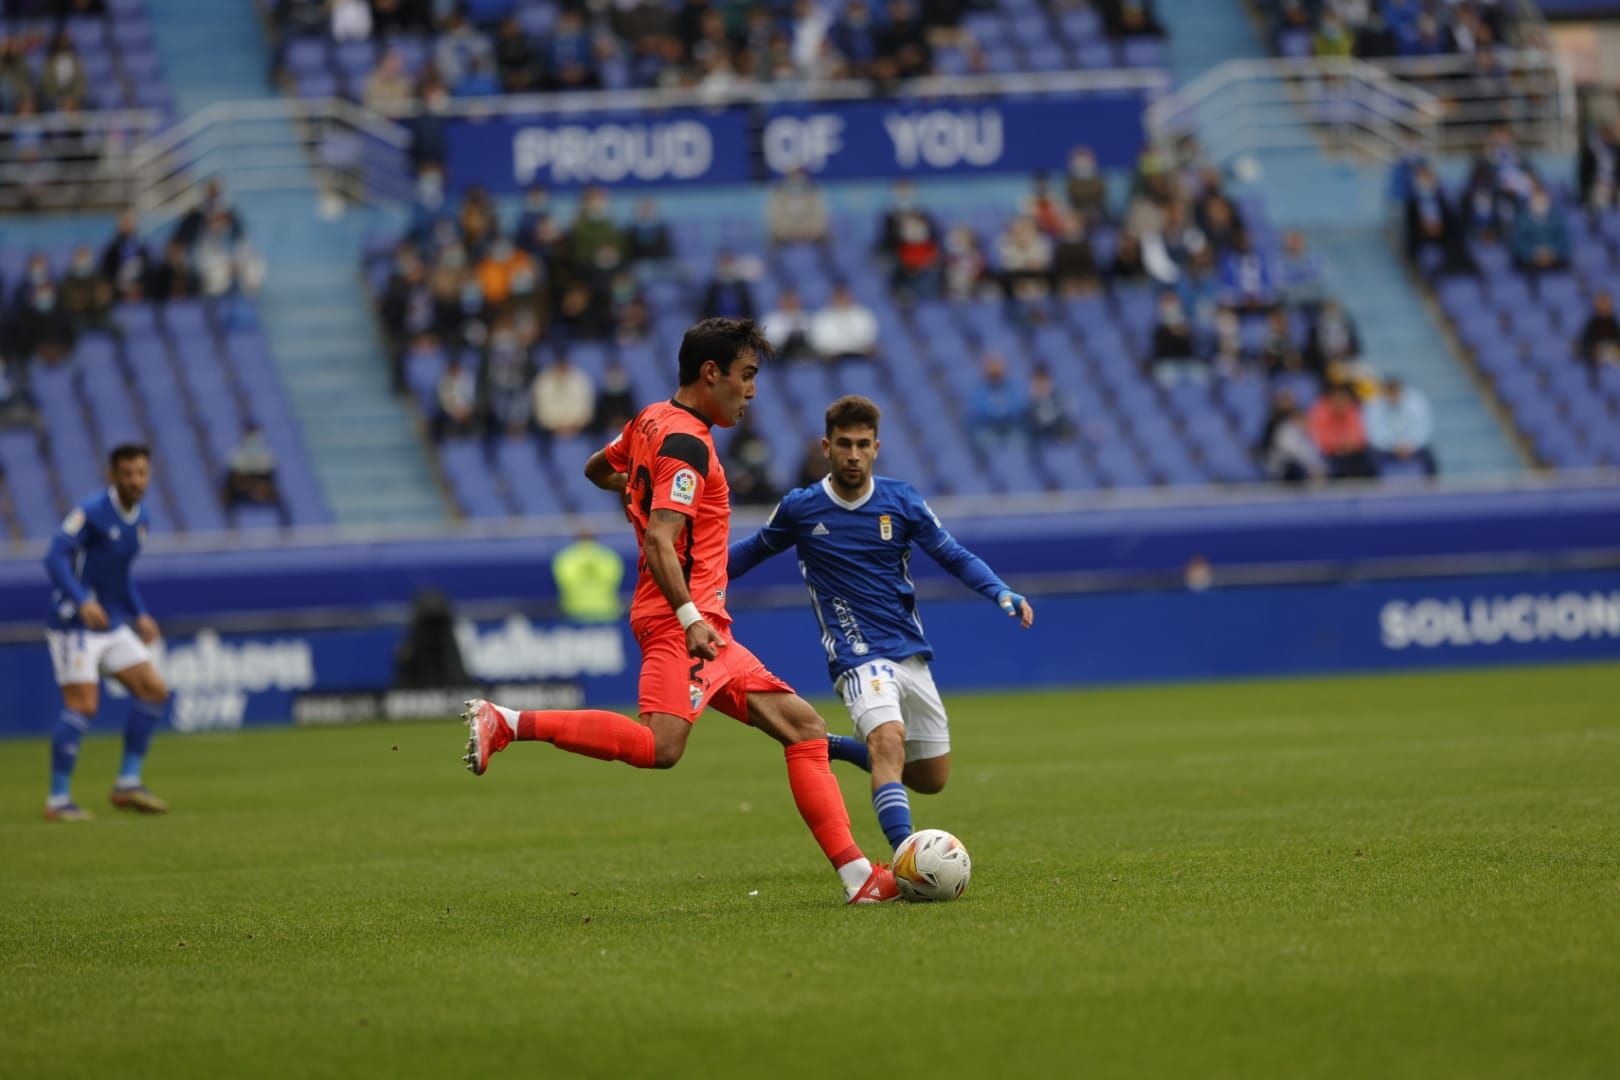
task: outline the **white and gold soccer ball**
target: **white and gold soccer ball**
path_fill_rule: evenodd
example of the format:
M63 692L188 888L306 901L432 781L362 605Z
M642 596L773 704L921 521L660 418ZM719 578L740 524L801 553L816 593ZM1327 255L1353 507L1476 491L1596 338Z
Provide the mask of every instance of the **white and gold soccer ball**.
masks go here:
M903 899L914 902L947 901L959 898L967 888L971 875L971 860L966 849L954 835L940 829L927 829L912 834L903 841L894 854L893 870L899 891Z

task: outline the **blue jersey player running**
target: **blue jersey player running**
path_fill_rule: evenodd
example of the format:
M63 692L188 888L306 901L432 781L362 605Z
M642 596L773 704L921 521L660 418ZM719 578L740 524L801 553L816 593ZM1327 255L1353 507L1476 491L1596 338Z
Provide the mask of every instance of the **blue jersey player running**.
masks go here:
M927 664L934 654L923 630L909 569L912 546L920 547L944 568L1028 628L1033 622L1033 609L982 561L952 538L917 491L905 482L872 474L878 450L879 408L863 396L845 396L828 407L823 447L832 470L822 483L795 490L783 498L762 530L730 548L729 575L734 580L768 557L796 547L834 684L850 713L856 737L829 735L830 756L860 765L871 773L874 809L887 839L896 847L913 831L907 788L929 795L943 789L949 776L949 722Z
M148 515L140 504L150 482L149 453L144 446L128 444L115 447L110 456L110 488L83 501L67 515L49 548L44 564L54 588L46 638L64 706L51 734L51 786L44 817L52 821L87 821L93 816L73 803L69 788L81 741L98 707L99 678L109 676L126 686L135 699L126 726L122 765L110 799L116 808L152 813L166 812L167 805L144 787L140 773L154 731L164 719L170 693L151 661L148 648L160 635L131 578L131 567L148 531Z

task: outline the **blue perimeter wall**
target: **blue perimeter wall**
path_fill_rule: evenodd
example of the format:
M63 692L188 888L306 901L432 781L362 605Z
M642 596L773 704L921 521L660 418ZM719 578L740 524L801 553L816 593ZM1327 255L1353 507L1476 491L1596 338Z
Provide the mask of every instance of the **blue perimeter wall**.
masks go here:
M951 586L925 586L924 619L940 657L935 676L946 690L1199 679L1620 657L1620 487L1470 495L1322 498L1163 509L965 519L956 533L1016 585L1030 587L1038 610L1036 629L1022 633L992 606ZM388 690L406 603L418 587L439 587L478 614L457 628L466 664L483 685L536 704L625 706L635 700L636 649L623 625L572 627L548 617L549 555L563 540L457 540L145 555L139 579L148 602L170 631L162 666L177 692L176 727L191 730L289 722L336 722L346 714L320 696ZM0 735L44 734L59 707L41 634L47 597L38 560L0 561L0 656ZM794 560L783 555L734 588L735 631L767 664L806 693L826 693L827 673L816 626L799 589L762 588L796 583ZM1215 567L1216 587L1196 592L1175 583L1192 554L1207 556ZM120 726L124 703L109 695L97 726ZM349 709L355 718L393 709L375 699ZM1512 569L1480 573L1481 560ZM913 566L940 575L924 558Z

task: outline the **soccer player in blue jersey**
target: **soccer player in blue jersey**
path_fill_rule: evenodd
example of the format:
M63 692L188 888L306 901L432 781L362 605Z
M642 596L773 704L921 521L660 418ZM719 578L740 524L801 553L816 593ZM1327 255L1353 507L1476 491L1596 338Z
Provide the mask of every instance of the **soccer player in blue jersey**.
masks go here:
M51 735L51 789L45 811L46 820L72 822L92 819L71 799L70 784L81 741L98 707L99 678L110 675L128 688L135 699L126 725L123 760L110 800L115 807L148 813L165 813L168 805L145 788L140 774L154 731L164 719L170 692L149 658L148 646L159 638L159 626L150 616L131 578L131 566L148 532L148 516L141 503L150 480L149 452L144 446L125 444L110 452L110 488L83 501L65 518L47 553L45 565L53 586L52 611L46 635L64 706Z
M944 789L949 774L949 721L927 664L933 655L918 612L909 565L913 545L1028 629L1034 610L980 559L951 538L922 496L906 482L872 474L878 451L879 408L866 397L845 396L826 410L823 447L832 470L820 483L795 490L783 498L762 530L730 547L729 574L734 580L768 557L796 547L835 687L850 713L856 737L829 735L830 756L857 764L871 773L874 810L887 839L896 847L913 831L907 788L927 795Z

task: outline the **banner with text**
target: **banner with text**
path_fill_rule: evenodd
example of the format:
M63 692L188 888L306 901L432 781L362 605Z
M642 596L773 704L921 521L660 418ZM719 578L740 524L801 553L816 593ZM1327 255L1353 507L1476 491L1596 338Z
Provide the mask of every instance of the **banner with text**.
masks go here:
M1620 572L1582 572L1482 575L1352 583L1036 596L1037 626L1025 633L988 602L971 596L924 605L940 686L949 690L1052 686L1620 658ZM470 688L398 689L394 655L405 628L220 634L208 631L170 642L157 663L177 695L173 725L184 731L269 723L330 724L362 719L453 718ZM457 621L455 634L464 665L483 692L516 707L626 706L635 700L640 654L625 625L550 625L515 616L498 622ZM819 629L806 604L738 611L735 632L772 670L809 696L830 693ZM44 642L0 647L0 735L46 734L60 707ZM117 730L127 702L109 696L96 723L99 730ZM847 719L832 713L834 728L846 730Z
M1142 114L1150 98L1145 90L1056 94L1040 97L824 102L673 110L453 119L446 134L449 187L458 192L475 185L495 193L516 192L536 183L563 190L591 184L648 186L733 184L776 177L800 168L821 179L851 179L1061 170L1075 144L1090 145L1105 169L1132 165L1144 142Z

